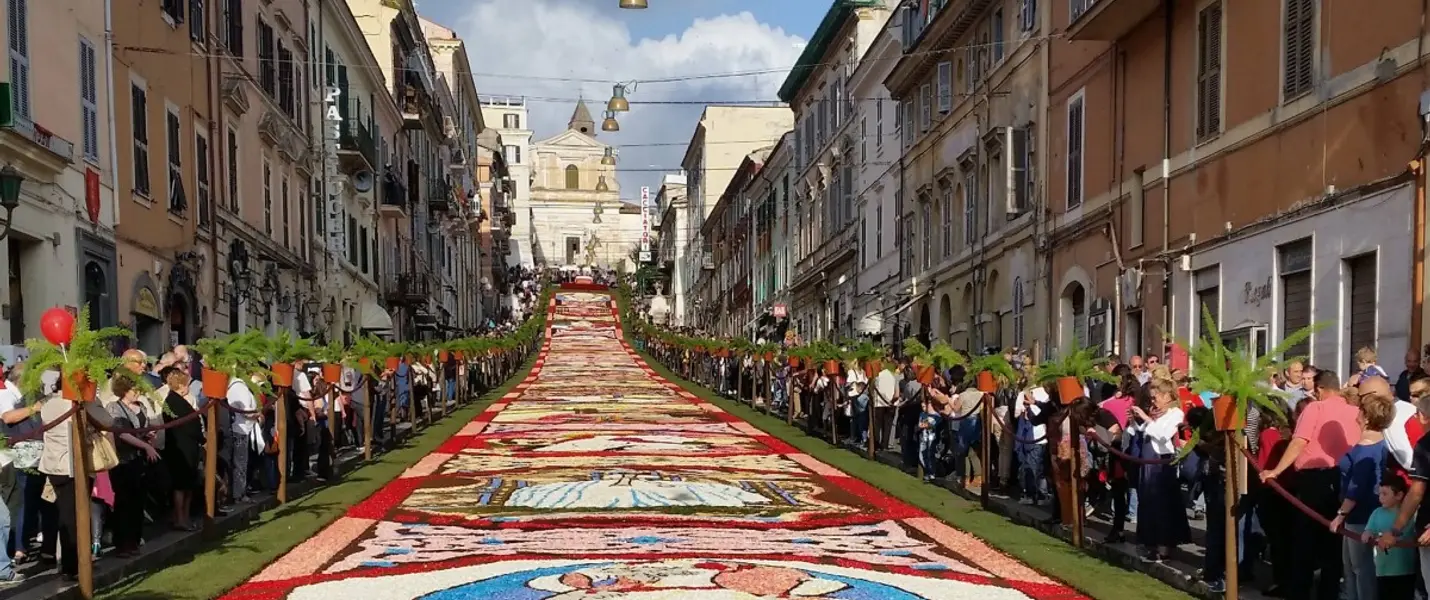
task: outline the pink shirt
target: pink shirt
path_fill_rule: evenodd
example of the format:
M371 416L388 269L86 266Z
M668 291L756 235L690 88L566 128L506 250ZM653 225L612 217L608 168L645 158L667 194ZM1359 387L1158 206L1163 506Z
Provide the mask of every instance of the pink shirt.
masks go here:
M1360 440L1361 429L1357 421L1359 409L1347 403L1345 399L1337 395L1328 395L1312 402L1303 412L1296 425L1293 437L1306 440L1307 444L1294 461L1294 467L1298 470L1336 468L1338 459Z
M1134 398L1131 396L1119 394L1105 401L1100 404L1100 408L1107 411L1112 414L1117 421L1120 427L1125 431L1127 428L1127 412L1134 403Z

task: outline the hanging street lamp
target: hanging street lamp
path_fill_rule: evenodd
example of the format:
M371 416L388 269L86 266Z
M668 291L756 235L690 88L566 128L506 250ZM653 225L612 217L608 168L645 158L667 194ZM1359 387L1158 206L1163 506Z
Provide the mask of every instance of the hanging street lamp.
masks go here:
M606 180L605 176L601 175L598 179L595 190L599 192L605 192L609 191L609 187Z
M616 132L620 131L620 126L615 117L615 112L607 111L601 127L603 132Z
M622 9L644 9L648 8L648 4L647 0L619 0L619 7Z
M601 214L604 212L603 206L603 202L597 201L593 210L593 224L602 224ZM604 183L604 177L598 185L598 190Z
M615 166L617 163L613 148L607 147L601 160L601 164L605 166Z
M626 112L630 110L629 102L625 96L627 92L627 88L625 84L616 83L613 87L613 94L608 103L607 110L611 112Z
M3 223L0 223L0 239L4 239L11 231L13 220L13 212L19 205L21 187L25 180L23 174L11 165L6 165L0 172L0 206L4 211Z

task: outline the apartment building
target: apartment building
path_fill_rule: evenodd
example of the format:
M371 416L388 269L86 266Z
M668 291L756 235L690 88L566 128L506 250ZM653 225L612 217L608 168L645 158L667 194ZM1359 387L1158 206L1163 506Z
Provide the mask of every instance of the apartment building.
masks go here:
M850 77L849 88L854 100L855 156L854 192L858 242L857 273L853 311L857 334L875 336L883 342L898 342L903 328L895 325L907 324L909 308L913 305L907 282L903 281L897 232L903 205L899 111L883 82L902 56L902 19L889 18Z
M0 171L0 189L19 183L11 199L16 207L0 215L0 256L10 273L0 284L0 292L6 299L6 310L0 312L1 334L13 345L38 335L39 314L53 306L78 307L89 304L95 323L110 326L122 320L117 291L118 268L113 229L118 219L115 191L116 156L113 151L112 102L104 82L112 61L106 47L103 6L92 2L7 0L3 8L9 26L3 35L8 68L0 92L0 157L7 167Z
M685 310L688 291L693 289L694 278L688 267L685 254L690 239L694 237L690 229L690 206L686 192L687 177L683 174L667 174L662 177L661 185L655 196L655 205L658 213L656 259L665 293L670 296L665 308L668 323L673 327L683 327L687 325L688 316Z
M438 75L420 19L409 1L396 3L383 0L347 0L383 76L386 90L394 100L400 117L386 161L388 172L384 185L391 198L383 203L378 228L383 243L379 263L381 295L394 321L394 331L403 339L433 339L453 327L449 308L445 316L439 308L441 261L445 259L445 242L440 224L457 202L448 175L447 120L440 98ZM399 207L396 197L406 198Z
M1031 0L930 2L903 10L899 31L904 54L883 82L895 100L902 149L904 213L901 228L904 270L916 299L909 317L916 334L927 341L945 340L956 348L973 351L988 347L1027 347L1039 342L1040 330L1029 327L1038 304L1029 292L1040 277L1035 241L1038 170L1035 163L1039 116L1046 90L1044 55L1048 47L1037 4Z
M795 175L791 170L792 156L795 151L793 133L786 133L768 151L763 164L745 187L744 194L751 205L752 225L750 248L752 267L750 277L752 289L751 309L754 326L753 334L758 339L775 340L788 323L788 284L792 265L788 241L788 219L790 212L792 182Z
M855 197L857 155L855 140L857 134L855 99L850 87L855 70L893 12L895 2L883 0L837 0L832 3L778 94L794 110L794 155L795 267L790 286L796 313L791 317L798 334L807 339L851 337L854 331L854 306L856 294L858 243Z
M697 285L697 293L710 314L706 327L721 336L731 337L749 334L754 324L752 304L754 274L752 268L754 210L750 188L768 160L773 147L765 147L749 154L741 162L701 227L700 236L711 244L714 264L713 272Z
M506 257L511 253L511 228L515 222L512 200L515 184L506 160L504 139L496 129L488 126L478 135L477 174L481 217L477 228L483 314L494 319L503 305L501 298L507 294L507 272Z
M1046 293L1057 308L1049 317L1061 347L1099 345L1126 355L1163 351L1162 329L1187 340L1202 332L1267 348L1288 333L1313 322L1334 321L1295 351L1317 364L1348 368L1355 348L1374 345L1389 362L1420 343L1416 281L1423 214L1406 166L1421 153L1425 88L1421 9L1412 3L1334 3L1315 0L1233 3L1217 0L1177 3L1140 0L1052 3L1050 28L1067 32L1050 56L1049 144L1052 269ZM1210 312L1215 331L1201 331L1201 309Z
M497 259L497 265L532 267L536 264L533 243L534 236L532 218L531 189L534 172L532 168L532 151L533 131L530 127L526 102L523 97L481 97L484 122L501 134L505 162L508 166L512 189L509 193L511 217L506 230L511 241L505 247L497 246L500 250L506 250L505 260Z
M710 298L701 298L693 292L705 284L705 278L715 270L714 245L700 234L706 221L742 163L752 151L775 144L793 126L793 115L789 108L709 105L705 107L688 144L681 163L685 174L685 194L689 215L681 230L687 232L685 248L677 251L686 262L678 268L689 278L682 287L687 305L674 308L677 314L694 316L700 309L709 307Z
M215 197L219 192L214 172L214 140L220 140L215 99L210 86L211 60L191 48L213 48L217 41L209 35L209 16L186 5L151 2L113 13L113 75L116 143L115 147L119 196L115 234L118 256L118 295L123 321L134 333L137 347L154 354L178 343L192 343L209 329L205 317L212 311ZM81 77L88 77L104 47L103 36L82 43L81 51L91 56L81 68Z

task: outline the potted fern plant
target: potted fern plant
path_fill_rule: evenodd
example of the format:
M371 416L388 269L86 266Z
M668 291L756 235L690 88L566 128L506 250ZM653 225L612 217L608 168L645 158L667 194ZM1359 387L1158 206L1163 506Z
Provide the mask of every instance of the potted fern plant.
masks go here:
M291 387L293 382L295 364L301 361L313 360L316 356L318 349L310 339L295 335L286 329L270 340L268 355L271 359L270 367L273 375L272 382L274 386L283 387Z
M1017 382L1019 374L1003 354L999 353L994 353L973 358L967 366L967 370L973 377L978 390L985 393L994 393L1000 388L1013 386Z
M347 361L355 360L357 370L366 376L371 377L377 376L373 368L374 363L385 359L388 355L388 350L386 342L374 336L366 335L357 338L347 353Z
M225 399L230 379L236 379L242 382L257 396L264 391L251 379L254 374L261 374L271 378L272 373L263 367L264 362L268 359L271 345L263 332L255 328L241 333L231 333L221 337L201 339L193 345L203 358L204 366L202 373L202 391L205 396L215 399Z
M903 344L903 353L912 360L915 367L916 379L923 385L931 384L936 373L945 371L955 366L966 363L965 358L945 342L941 341L936 342L930 347L926 346L915 338L907 338Z
M1199 394L1209 392L1217 395L1213 402L1213 415L1217 431L1236 431L1244 427L1247 411L1253 405L1264 411L1284 417L1283 404L1286 394L1266 384L1268 374L1285 369L1289 364L1303 358L1285 356L1290 349L1304 342L1325 323L1316 323L1293 332L1286 336L1266 354L1253 358L1241 342L1229 348L1218 335L1203 335L1197 344L1188 344L1174 338L1177 343L1187 348L1196 376L1191 387L1193 392ZM1202 311L1203 331L1217 332L1215 320L1204 305Z
M29 353L20 382L21 391L27 396L36 396L44 392L43 374L49 371L60 371L61 394L65 399L77 402L94 400L98 385L96 377L104 377L106 373L114 372L116 376L127 376L133 373L127 369L121 369L122 360L113 354L109 342L115 338L127 337L131 334L126 328L112 327L91 330L89 307L84 306L74 321L69 342L63 345L37 338L27 340L25 344ZM132 377L136 383L142 383L144 378Z
M886 350L881 346L874 344L871 340L865 339L854 345L851 352L861 365L869 379L876 377L883 367L883 362L886 357Z
M1050 360L1038 366L1038 384L1055 384L1062 404L1070 404L1084 396L1084 382L1097 381L1114 384L1118 383L1117 377L1097 367L1098 356L1096 347L1077 348L1059 358Z

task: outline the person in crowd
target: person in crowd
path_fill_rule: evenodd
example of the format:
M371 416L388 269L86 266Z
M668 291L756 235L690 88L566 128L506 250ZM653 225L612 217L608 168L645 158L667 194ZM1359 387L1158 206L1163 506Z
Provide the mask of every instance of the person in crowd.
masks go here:
M932 396L924 395L917 423L919 465L923 472L923 479L927 484L935 481L937 472L936 455L937 437L942 417L939 407Z
M1373 548L1376 591L1377 600L1410 600L1415 597L1417 552L1413 548L1397 546L1380 547L1373 545L1379 536L1390 534L1400 543L1411 543L1415 540L1414 532L1407 530L1395 535L1393 526L1405 500L1409 487L1406 478L1396 474L1382 480L1377 491L1378 505L1369 517L1359 542Z
M1427 484L1430 480L1430 436L1422 436L1415 442L1413 464L1408 476L1409 487L1394 521L1382 531L1375 542L1380 550L1390 550L1403 537L1413 538L1419 547L1418 552L1420 575L1421 581L1430 581L1430 508L1425 501ZM1417 380L1411 383L1411 396L1416 399L1417 415L1413 422L1417 422L1423 427L1430 427L1430 380Z
M1387 371L1378 364L1378 356L1376 351L1370 347L1363 347L1356 351L1356 362L1357 370L1350 380L1350 385L1357 385L1362 378L1373 377L1377 377L1389 380L1390 378Z
M1412 348L1407 350L1404 356L1404 368L1396 380L1394 386L1394 393L1397 400L1410 401L1409 390L1411 381L1418 377L1427 376L1422 360L1422 356L1419 350Z
M1330 525L1331 532L1339 534L1342 530L1358 538L1379 502L1377 489L1384 471L1387 452L1384 432L1394 418L1393 400L1389 394L1362 394L1358 420L1361 431L1360 440L1338 459L1341 503ZM1372 548L1353 538L1342 539L1342 568L1345 581L1344 600L1373 600L1376 596L1376 578Z
M1340 505L1340 473L1336 466L1338 459L1360 441L1359 411L1340 395L1341 383L1334 371L1318 370L1314 379L1316 400L1302 412L1291 441L1277 466L1260 474L1263 482L1275 478L1288 469L1296 469L1296 497L1326 520L1333 518ZM1336 537L1312 517L1301 515L1293 528L1295 557L1292 561L1299 566L1293 572L1289 597L1324 600L1339 600L1342 571L1340 545ZM1319 580L1315 578L1315 568L1320 570Z
M76 546L76 526L75 483L71 453L72 444L69 427L55 426L45 431L43 438L43 449L39 464L39 471L46 475L55 495L59 519L58 535L60 566L60 572L63 578L73 581L78 577L78 558ZM47 425L68 417L75 404L59 394L52 394L45 398L40 416ZM102 427L111 427L114 419L102 408L99 402L82 402L82 413L92 419Z
M109 472L114 494L114 509L112 523L114 545L120 557L132 557L138 553L144 520L143 511L146 495L144 484L149 465L160 460L160 453L152 444L156 437L154 431L141 432L121 432L116 435L116 448L120 463ZM131 378L115 376L110 383L110 389L119 399L107 407L116 428L137 430L147 428L150 422L142 395Z
M249 501L248 490L250 455L253 440L257 432L261 415L256 413L260 408L258 399L246 383L240 377L232 377L228 383L227 394L228 411L231 417L227 440L229 475L228 479L229 503L245 503Z
M867 448L868 444L869 422L869 382L867 376L856 360L849 360L845 366L846 378L844 389L845 400L850 403L851 421L851 431L849 437L857 448Z
M1131 447L1132 436L1123 434L1127 431L1129 417L1133 406L1146 406L1150 400L1139 401L1139 396L1145 395L1145 386L1141 384L1137 372L1141 362L1140 357L1133 357L1133 366L1123 375L1117 394L1102 403L1099 408L1115 419L1116 429L1108 429L1104 443L1115 449L1126 453ZM1122 543L1126 523L1132 508L1130 502L1134 494L1128 472L1131 466L1121 459L1109 455L1105 472L1113 513L1112 527L1107 539L1108 543Z
M1171 548L1190 540L1190 529L1181 499L1176 467L1169 464L1148 464L1141 467L1138 482L1139 507L1137 537L1144 559L1156 562L1164 560ZM1128 420L1128 429L1143 436L1142 458L1169 461L1175 458L1185 415L1179 407L1175 383L1169 380L1153 380L1152 385L1152 404L1149 410L1133 405Z
M0 532L7 544L4 552L0 554L0 587L16 584L25 579L13 566L25 562L29 540L26 515L30 502L27 497L28 477L24 469L32 467L25 456L35 456L34 442L27 443L21 442L14 445L26 447L12 447L5 450L5 464L0 467L0 494L6 505L0 508ZM7 436L23 435L35 431L36 417L40 409L39 403L25 406L23 397L15 383L7 380L0 381L0 432Z
M196 529L189 519L195 492L201 490L203 483L200 477L200 465L203 451L204 435L203 426L199 418L192 415L198 410L182 390L188 390L191 379L187 365L175 364L165 368L161 375L168 389L165 399L167 423L181 422L166 430L166 440L161 456L168 478L172 496L170 524L173 529L180 531L192 531Z
M1015 432L1015 452L1018 457L1018 478L1021 488L1020 504L1041 505L1049 499L1050 493L1044 473L1047 459L1047 447L1046 424L1034 424L1034 419L1042 410L1051 409L1048 392L1042 385L1031 384L1021 391L1014 407L1014 416L1017 420Z

